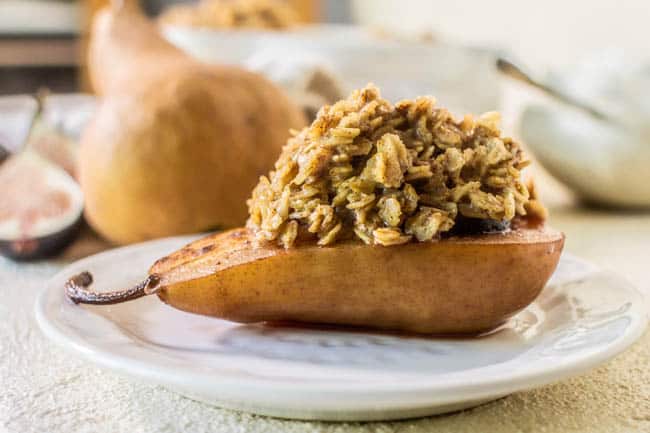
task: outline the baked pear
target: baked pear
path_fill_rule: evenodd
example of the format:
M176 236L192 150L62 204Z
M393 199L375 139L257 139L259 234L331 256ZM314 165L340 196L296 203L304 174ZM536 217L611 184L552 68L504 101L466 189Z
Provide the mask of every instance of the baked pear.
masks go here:
M289 322L331 324L433 334L474 334L491 330L531 303L543 288L558 264L565 236L544 226L545 212L530 185L524 184L520 172L528 163L517 142L500 134L496 113L456 121L447 110L436 108L433 98L423 97L393 105L381 98L377 88L370 86L331 106L324 106L311 126L291 137L270 174L261 178L248 203L249 217L246 227L211 235L155 262L145 280L134 288L111 293L94 293L88 287L93 280L87 272L71 279L65 289L74 302L111 303L155 293L167 304L184 311L245 323L264 322Z
M180 310L244 323L265 322L291 322L348 325L422 333L443 334L479 333L496 327L529 304L537 297L556 267L562 250L564 238L561 233L547 228L519 229L500 234L484 234L476 236L452 237L438 242L410 243L392 247L368 246L352 240L327 249L308 242L287 250L274 244L257 245L251 230L242 228L216 234L194 242L174 253L159 260L151 267L148 278L130 298L155 293L164 302ZM73 300L107 303L121 301L125 293L96 294L96 298L87 298L88 275L82 275L68 283L68 292Z

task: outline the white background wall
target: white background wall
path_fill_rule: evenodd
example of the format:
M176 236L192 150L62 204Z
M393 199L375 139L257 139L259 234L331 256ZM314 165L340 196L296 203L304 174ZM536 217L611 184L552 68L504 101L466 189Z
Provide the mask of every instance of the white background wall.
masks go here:
M480 45L488 45L506 48L531 65L538 68L570 64L579 56L591 54L605 47L622 47L633 58L650 58L650 0L430 0L352 0L352 12L356 21L364 24L379 25L404 31L432 30L456 41Z

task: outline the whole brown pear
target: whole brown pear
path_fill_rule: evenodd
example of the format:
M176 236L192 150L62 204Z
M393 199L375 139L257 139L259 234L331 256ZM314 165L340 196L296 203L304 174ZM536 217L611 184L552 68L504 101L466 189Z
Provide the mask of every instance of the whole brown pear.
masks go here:
M102 99L99 109L83 134L79 159L79 179L86 198L86 215L89 222L98 232L114 243L125 244L153 238L202 231L218 227L232 227L243 224L247 215L245 202L261 174L268 172L289 135L289 129L302 127L305 122L302 112L276 87L259 75L234 67L207 65L190 58L161 38L154 25L142 15L134 0L124 0L99 14L94 25L89 52L89 70L92 83Z

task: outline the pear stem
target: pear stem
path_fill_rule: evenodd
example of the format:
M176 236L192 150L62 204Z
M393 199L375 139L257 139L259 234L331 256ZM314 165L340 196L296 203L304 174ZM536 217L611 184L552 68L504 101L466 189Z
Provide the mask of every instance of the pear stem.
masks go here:
M93 281L93 277L90 273L86 271L72 277L66 282L64 287L66 296L76 304L83 303L83 304L106 305L115 304L125 302L156 293L159 288L160 278L155 274L149 275L145 280L130 288L108 292L95 292L89 288Z

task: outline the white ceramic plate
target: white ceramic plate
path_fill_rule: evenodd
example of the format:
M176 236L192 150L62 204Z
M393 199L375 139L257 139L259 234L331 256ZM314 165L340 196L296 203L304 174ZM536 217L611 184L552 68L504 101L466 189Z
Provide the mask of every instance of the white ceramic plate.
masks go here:
M378 420L422 416L470 407L515 392L566 378L594 367L624 350L642 334L648 320L642 295L620 278L565 255L554 277L537 301L498 331L479 338L429 338L321 328L271 327L260 325L244 325L175 311L152 296L116 306L75 306L64 297L62 287L67 277L86 269L94 274L98 290L128 286L142 278L152 261L188 242L191 238L173 238L113 250L76 262L51 279L37 302L36 315L43 330L49 337L85 358L110 369L163 386L180 393L214 405L268 415L291 418L333 420Z

